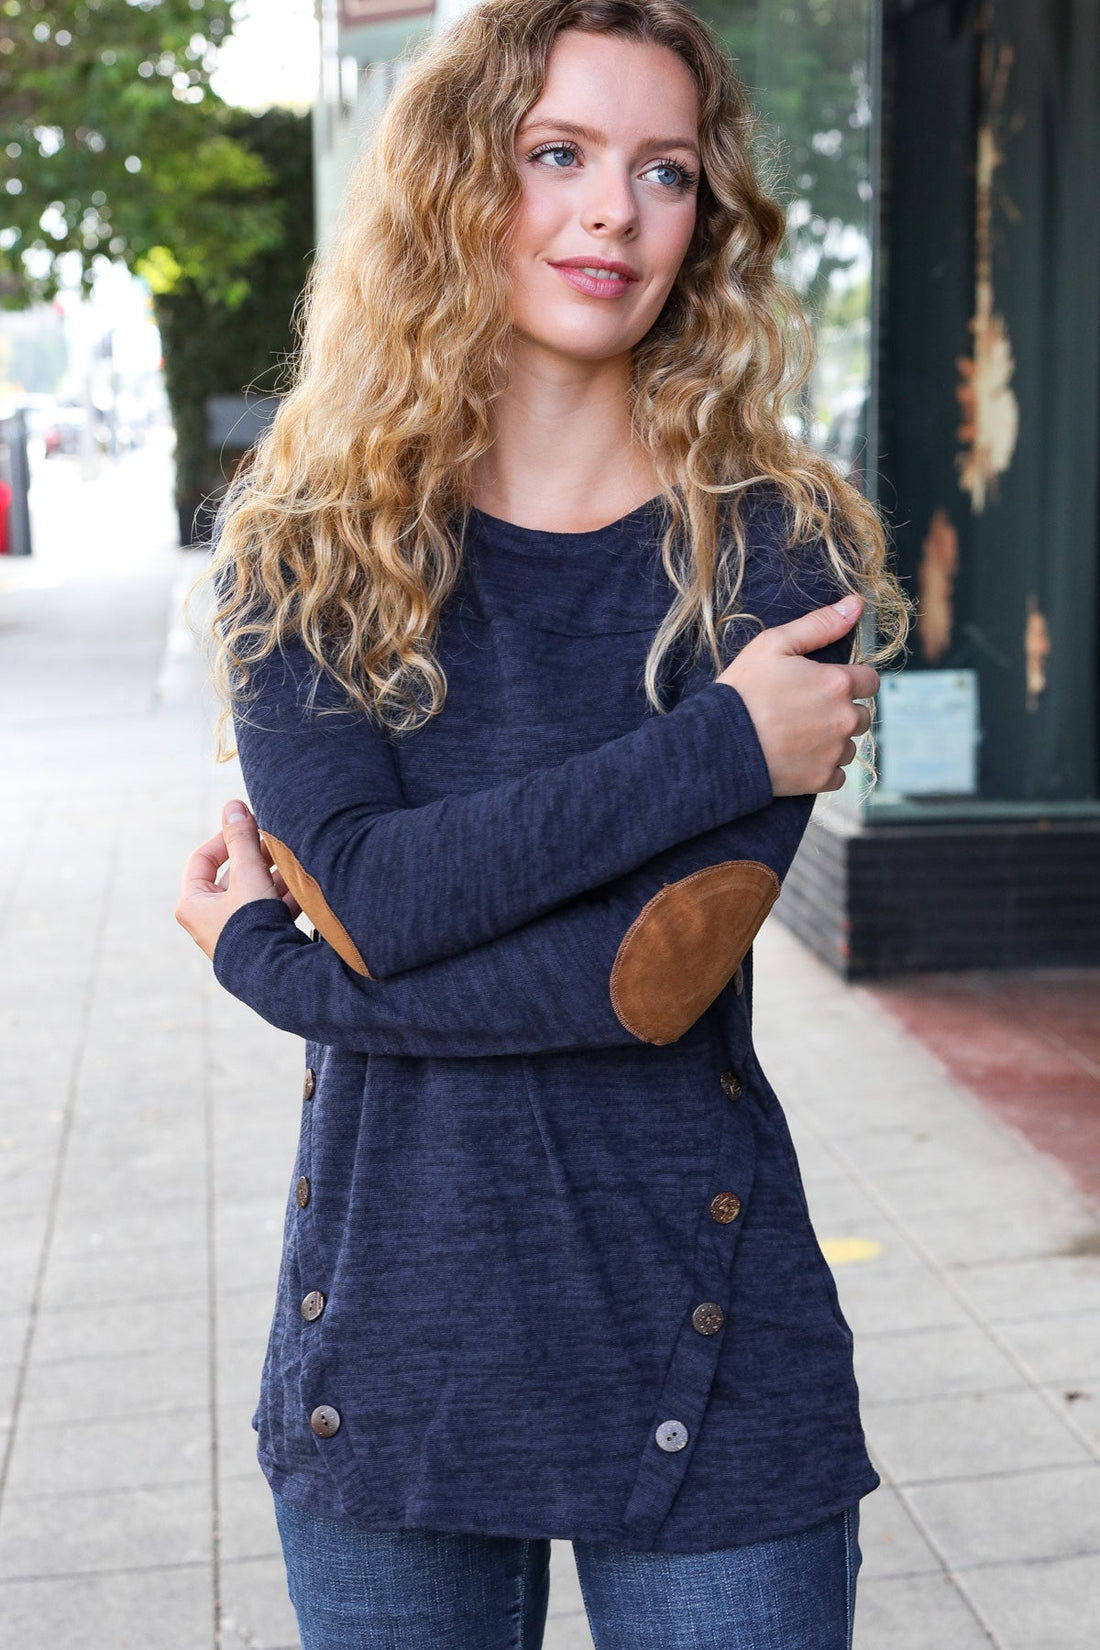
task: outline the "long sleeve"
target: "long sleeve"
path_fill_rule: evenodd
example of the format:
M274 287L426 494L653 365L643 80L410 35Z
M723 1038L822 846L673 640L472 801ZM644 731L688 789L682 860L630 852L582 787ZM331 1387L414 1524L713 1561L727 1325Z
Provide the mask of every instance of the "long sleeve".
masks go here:
M812 796L773 799L763 754L741 696L726 684L704 679L670 711L603 745L488 787L409 807L393 745L363 717L307 705L309 674L303 653L289 651L266 668L257 700L237 726L242 767L259 824L289 885L327 943L311 944L278 901L258 901L235 913L220 937L214 960L220 982L275 1025L317 1041L364 1052L472 1056L677 1040L726 986L776 897L809 816ZM744 589L746 612L763 624L782 624L841 593L821 557L787 558L777 532L766 533ZM755 630L748 616L724 632L723 655L730 659ZM845 661L852 643L849 635L812 657Z
M219 982L278 1028L330 1046L368 1054L469 1057L675 1041L727 984L768 911L803 832L814 799L809 796L778 799L753 815L678 845L625 876L468 953L375 981L348 968L330 944L310 942L279 900L255 900L237 910L221 934L213 962ZM613 993L612 980L636 952L634 990ZM672 902L680 904L671 926L660 917Z
M814 797L777 798L758 810L669 847L639 867L500 937L433 963L374 980L349 967L329 944L311 944L279 901L255 901L235 912L220 937L213 964L220 983L276 1026L315 1041L360 1052L414 1055L478 1056L669 1042L683 1034L728 983L771 907L804 831ZM775 605L776 622L827 600L834 591L827 582ZM824 663L850 658L850 636L810 656Z
M335 709L316 715L307 706L309 674L304 650L293 646L262 669L258 695L237 723L238 750L253 809L279 867L306 912L354 970L377 980L472 950L643 864L669 847L762 808L772 797L767 766L746 707L735 689L713 680L665 714L651 714L633 731L557 763L495 785L411 807L405 802L390 742L367 718Z

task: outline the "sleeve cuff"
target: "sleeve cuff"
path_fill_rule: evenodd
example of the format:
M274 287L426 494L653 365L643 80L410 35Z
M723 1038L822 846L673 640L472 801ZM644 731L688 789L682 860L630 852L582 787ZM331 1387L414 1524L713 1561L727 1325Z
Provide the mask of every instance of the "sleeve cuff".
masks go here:
M699 691L698 700L713 703L713 715L724 723L726 742L716 759L729 819L757 811L773 801L774 795L766 759L748 708L738 690L729 684L715 680Z
M247 1002L252 1001L249 985L255 970L261 963L261 938L288 930L304 944L311 943L297 927L294 918L281 899L257 898L241 906L229 917L218 938L212 960L215 979L231 994Z

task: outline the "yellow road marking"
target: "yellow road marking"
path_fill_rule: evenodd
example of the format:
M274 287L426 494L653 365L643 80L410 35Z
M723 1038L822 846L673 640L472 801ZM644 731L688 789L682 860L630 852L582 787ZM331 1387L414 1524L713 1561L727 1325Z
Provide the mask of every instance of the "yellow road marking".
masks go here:
M883 1251L882 1243L874 1239L852 1236L821 1240L820 1246L827 1262L832 1266L865 1262L877 1258Z

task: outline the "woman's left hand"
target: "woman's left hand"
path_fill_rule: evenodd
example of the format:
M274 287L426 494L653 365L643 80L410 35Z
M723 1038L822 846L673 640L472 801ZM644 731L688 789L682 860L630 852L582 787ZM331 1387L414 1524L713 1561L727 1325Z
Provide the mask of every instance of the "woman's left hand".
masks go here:
M209 958L213 958L219 935L232 914L243 905L258 899L281 899L296 918L300 909L277 870L273 868L266 846L261 842L255 818L241 800L232 800L223 807L221 831L194 851L185 864L175 917ZM227 869L220 878L217 872L228 860Z

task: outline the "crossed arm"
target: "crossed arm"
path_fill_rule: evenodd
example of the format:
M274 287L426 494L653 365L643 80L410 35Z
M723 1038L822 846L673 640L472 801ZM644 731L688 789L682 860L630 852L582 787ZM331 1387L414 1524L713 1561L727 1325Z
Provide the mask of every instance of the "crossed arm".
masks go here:
M276 865L329 944L311 945L276 892L248 816L228 830L231 880L235 842L240 872L255 889L224 918L210 948L219 981L272 1023L308 1038L369 1053L477 1055L672 1041L685 1032L725 986L770 908L810 813L812 794L770 797L761 751L739 694L716 682L634 733L559 766L420 810L399 806L395 779L362 721L313 719L302 711L292 674L239 729L242 766ZM669 743L674 785L651 745L651 730ZM848 637L818 651L818 659L847 657ZM226 844L211 838L215 872ZM220 887L206 877L207 899Z
M750 816L667 849L639 868L526 925L459 955L377 981L355 972L329 944L309 942L280 898L251 899L232 913L215 946L214 965L219 982L273 1024L311 1040L367 1053L464 1056L525 1053L673 1041L689 1028L727 985L773 902L809 815L813 797L781 798Z

